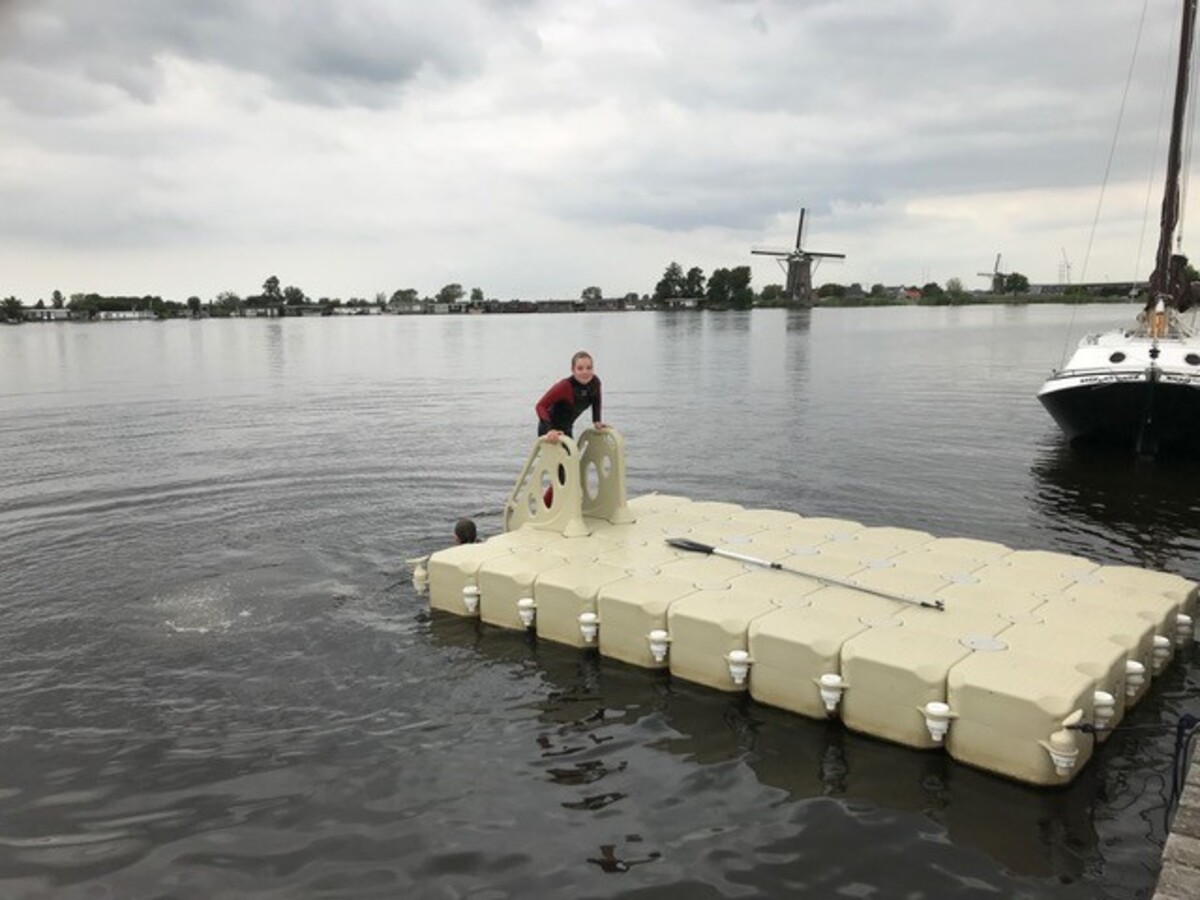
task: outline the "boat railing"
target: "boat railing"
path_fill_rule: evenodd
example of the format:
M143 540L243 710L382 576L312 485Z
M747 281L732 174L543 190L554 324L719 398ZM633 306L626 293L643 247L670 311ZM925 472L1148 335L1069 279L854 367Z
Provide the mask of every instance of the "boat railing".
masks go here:
M504 530L511 531L527 525L538 529L553 531L568 537L587 536L591 531L584 518L603 519L615 524L633 522L634 518L626 503L624 438L613 428L585 430L577 442L565 435L553 442L543 437L537 439L505 505Z

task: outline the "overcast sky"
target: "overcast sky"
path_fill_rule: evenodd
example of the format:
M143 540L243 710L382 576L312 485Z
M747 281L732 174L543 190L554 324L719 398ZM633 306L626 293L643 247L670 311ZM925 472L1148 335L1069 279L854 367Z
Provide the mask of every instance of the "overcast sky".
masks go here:
M809 207L806 248L847 253L845 262L822 264L815 282L917 284L956 277L981 288L996 256L1035 282L1058 281L1066 255L1074 280L1145 279L1151 266L1161 185L1163 87L1174 61L1179 0L248 0L0 0L0 293L32 303L54 291L212 298L219 292L256 293L270 274L317 297L368 297L410 286L427 295L452 281L499 298L577 297L590 284L610 295L650 292L669 262L712 269L750 264L756 287L783 280L777 265L749 249L792 245L799 207ZM1101 190L1131 70L1123 122L1101 206ZM1099 207L1100 226L1088 257L1089 235Z

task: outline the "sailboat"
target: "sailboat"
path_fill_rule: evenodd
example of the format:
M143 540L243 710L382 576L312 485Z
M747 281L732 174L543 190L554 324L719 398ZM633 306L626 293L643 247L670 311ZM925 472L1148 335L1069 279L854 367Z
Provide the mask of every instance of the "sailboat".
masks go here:
M1155 267L1150 278L1146 304L1132 327L1084 336L1064 368L1055 371L1038 392L1039 399L1070 441L1130 444L1141 456L1174 451L1200 453L1200 336L1196 328L1196 307L1200 300L1200 282L1192 283L1186 279L1187 258L1171 251L1179 218L1182 144L1198 0L1184 0L1172 124Z

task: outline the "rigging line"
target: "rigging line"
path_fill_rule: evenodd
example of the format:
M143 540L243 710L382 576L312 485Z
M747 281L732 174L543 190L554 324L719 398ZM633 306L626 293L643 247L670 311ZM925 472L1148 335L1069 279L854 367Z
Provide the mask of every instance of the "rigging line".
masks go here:
M1144 0L1128 71L1118 113L1117 121L1103 175L1100 195L1094 216L1091 230L1085 252L1082 269L1083 275L1081 281L1086 280L1086 274L1105 194L1111 171L1133 77L1134 69L1144 29L1149 0Z
M1080 284L1086 284L1088 267L1106 191L1131 85L1147 15L1149 0L1143 0L1143 7L1139 21L1118 113L1117 121L1104 171L1098 200L1087 242L1080 274ZM1064 340L1059 369L1065 366L1070 347L1070 335L1074 329L1074 324L1079 304L1072 304Z
M1162 79L1162 89L1160 97L1160 105L1157 118L1158 126L1152 159L1154 162L1147 176L1146 185L1146 195L1143 213L1143 219L1136 256L1134 258L1134 272L1131 280L1136 284L1141 271L1144 243L1149 220L1155 184L1159 181L1157 163L1162 157L1160 150L1164 128L1166 100L1169 94L1173 61L1168 53L1163 56L1165 69ZM1177 42L1177 31L1173 26L1169 46L1174 46Z

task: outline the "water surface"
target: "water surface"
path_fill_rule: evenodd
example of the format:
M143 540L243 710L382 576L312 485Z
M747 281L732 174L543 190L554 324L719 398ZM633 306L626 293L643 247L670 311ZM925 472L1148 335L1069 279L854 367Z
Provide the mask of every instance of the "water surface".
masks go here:
M27 325L0 329L0 896L16 898L467 897L1147 897L1158 872L1174 745L1168 726L1196 706L1200 678L1190 649L1130 719L1147 728L1115 735L1069 789L1042 792L921 754L565 648L427 612L403 561L446 545L457 516L474 515L485 534L500 528L500 509L534 438L533 403L582 346L594 352L605 393L605 418L626 435L630 493L668 492L1083 555L1098 562L1147 565L1200 579L1200 466L1073 452L1033 395L1083 331L1132 320L1132 307L985 307L794 312L536 315Z

